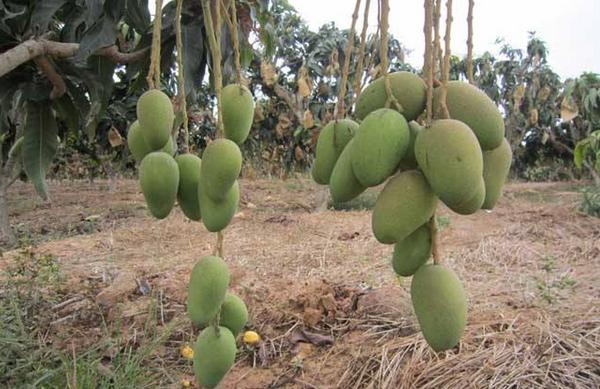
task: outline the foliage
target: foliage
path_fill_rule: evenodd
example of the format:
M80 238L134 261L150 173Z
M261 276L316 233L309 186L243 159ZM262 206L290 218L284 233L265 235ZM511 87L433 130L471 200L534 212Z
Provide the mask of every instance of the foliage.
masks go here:
M584 189L580 209L587 214L593 216L600 217L600 187L596 186L591 186Z

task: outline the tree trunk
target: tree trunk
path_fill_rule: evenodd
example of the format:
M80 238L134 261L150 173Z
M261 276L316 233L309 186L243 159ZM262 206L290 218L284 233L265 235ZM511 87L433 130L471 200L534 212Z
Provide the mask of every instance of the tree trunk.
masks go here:
M15 243L16 239L14 235L10 225L8 204L7 197L7 192L10 181L10 177L3 175L0 178L0 240L2 243L11 245Z

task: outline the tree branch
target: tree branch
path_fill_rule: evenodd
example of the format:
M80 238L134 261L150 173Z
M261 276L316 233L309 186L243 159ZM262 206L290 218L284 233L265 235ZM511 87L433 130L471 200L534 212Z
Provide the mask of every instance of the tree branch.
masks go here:
M43 39L30 39L0 54L0 77L15 69L22 64L41 56L45 55L57 58L68 58L73 56L79 51L79 43L71 43L59 42ZM148 50L147 48L131 53L121 53L115 44L98 50L93 54L107 57L118 63L128 63L140 60Z
M64 81L60 74L57 72L52 64L46 56L40 56L33 59L36 64L40 70L52 84L53 88L50 94L50 99L53 100L61 97L65 93L67 89Z

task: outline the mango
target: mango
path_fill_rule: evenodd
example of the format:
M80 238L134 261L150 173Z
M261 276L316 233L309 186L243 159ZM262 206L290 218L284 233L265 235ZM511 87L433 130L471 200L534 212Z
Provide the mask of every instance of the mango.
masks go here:
M414 150L414 146L416 138L418 134L423 128L419 123L415 121L408 122L409 134L410 136L406 152L404 156L400 162L399 167L403 170L410 170L417 169L418 167Z
M483 177L485 184L485 199L481 208L488 209L493 209L502 193L502 189L509 173L512 160L512 151L508 142L505 138L499 147L495 149L483 152Z
M482 91L476 87L466 82L458 81L450 81L447 86L447 98L446 102L450 118L461 121L471 128L475 134L480 144L482 150L490 150L499 147L505 134L505 127L503 118L496 104ZM436 117L440 117L440 99L441 87L434 89L434 106Z
M451 208L463 204L471 199L478 189L483 173L483 159L481 149L476 137L469 127L460 121L451 119L435 120L429 128L425 128L419 132L415 142L415 153L418 164L436 195L447 205Z
M230 330L223 326L218 327L218 331L212 326L206 328L200 333L194 346L194 353L193 364L195 376L197 381L200 386L208 388L213 388L217 386L234 364L237 351L235 339Z
M408 122L414 120L425 110L426 100L426 86L424 81L416 74L404 71L399 71L388 74L393 95L398 101L402 107L401 113ZM385 108L387 98L387 94L385 89L384 78L380 77L372 82L362 91L357 100L356 105L355 114L358 119L363 120L370 113L381 108ZM396 109L395 105L390 105L389 108Z
M437 206L437 198L422 173L416 170L411 170L396 174L386 184L376 200L372 215L372 227L374 235L379 242L386 244L400 243L431 218Z
M151 150L157 150L162 148L166 144L170 137L174 118L173 106L168 96L159 90L153 89L146 92L139 97L136 109L140 128L144 141Z
M220 314L220 320L219 324L229 329L235 337L243 329L247 322L248 318L248 313L247 308L243 300L234 294L228 292L221 307Z
M224 200L240 173L242 165L242 155L240 150L236 143L228 139L221 138L215 140L208 144L202 156L202 164L201 168L204 190L207 196L216 202Z
M175 203L179 184L179 171L178 166L173 157L163 152L152 152L144 157L139 168L139 179L142 191L149 210L152 215L158 219L162 219L168 216Z
M193 267L188 285L187 310L188 315L193 323L200 327L206 326L215 317L225 298L230 280L230 276L227 264L220 258L216 256L205 256L198 261Z
M348 142L337 161L332 171L329 186L330 192L333 202L337 203L349 201L356 197L366 190L366 187L360 184L354 174L351 162L351 152L354 142L354 138Z
M200 205L198 195L198 187L200 179L201 159L197 156L189 153L180 155L175 158L179 168L179 172L180 176L177 197L180 207L183 212L190 220L199 221L201 218Z
M432 249L431 242L431 232L428 224L424 224L404 239L395 244L392 260L392 265L395 272L401 276L412 276L431 256Z
M217 232L223 230L228 226L236 212L238 207L240 193L238 181L234 181L233 185L227 192L224 199L216 201L211 198L206 192L207 182L203 179L203 175L201 172L200 182L198 188L198 195L200 206L200 210L203 222L207 230L211 232ZM201 165L204 166L205 162L204 160Z
M481 178L478 185L476 191L471 198L464 202L459 204L453 204L449 207L455 212L462 215L468 215L472 214L481 209L486 195L486 191L485 184L483 178Z
M229 84L222 89L222 114L225 137L240 145L247 139L252 125L254 114L254 101L251 93L245 86L238 84Z
M315 160L311 171L313 179L319 184L324 185L329 185L330 177L337 160L348 143L353 137L358 127L357 123L349 119L343 119L330 121L321 131L317 140Z
M391 109L383 108L374 111L367 115L359 127L354 138L355 140L351 155L352 168L355 176L363 186L368 187L379 185L395 172L409 145L410 134L408 124L402 115Z
M136 162L140 162L146 155L153 151L146 143L142 135L142 132L139 126L139 121L135 120L129 127L127 135L127 144L130 151ZM161 151L167 153L172 156L175 154L176 150L172 137L169 136L167 143L163 145L163 147L155 151Z
M454 272L450 269L440 265L424 265L414 274L411 285L411 298L414 310L424 337L428 344L437 352L453 348L458 344L466 326L467 312L467 300L462 284Z

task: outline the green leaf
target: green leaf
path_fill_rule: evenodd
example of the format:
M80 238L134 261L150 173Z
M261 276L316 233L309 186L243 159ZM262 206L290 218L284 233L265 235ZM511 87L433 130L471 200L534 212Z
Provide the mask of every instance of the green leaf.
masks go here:
M577 168L581 169L582 166L585 158L585 154L587 151L588 146L589 148L589 143L588 139L584 139L576 144L574 151L574 162Z
M101 48L110 46L114 44L116 39L116 22L108 15L104 15L90 28L85 32L81 40L79 49L74 59L76 62L85 60L97 50Z
M599 174L600 172L600 151L598 151L595 156L595 169Z
M72 99L68 94L64 94L61 98L57 99L52 102L52 105L58 116L65 124L69 131L76 133L79 127L80 113L78 109L74 104Z
M137 32L141 34L147 30L150 24L150 14L148 6L148 0L127 0L126 4L126 8L125 19L126 23L132 26Z
M29 25L29 29L34 32L39 33L44 32L48 30L48 25L52 19L54 15L68 0L45 0L43 1L39 1L35 3L35 7L32 12Z
M58 145L58 139L56 122L52 111L49 102L43 103L32 102L30 101L26 103L26 116L22 149L23 161L24 169L28 177L32 182L38 194L45 200L48 198L48 191L45 178L50 165L56 153Z
M183 58L186 95L190 95L195 96L201 87L204 76L207 58L207 54L204 49L203 23L201 18L194 20L189 20L187 24L182 24L182 31Z

